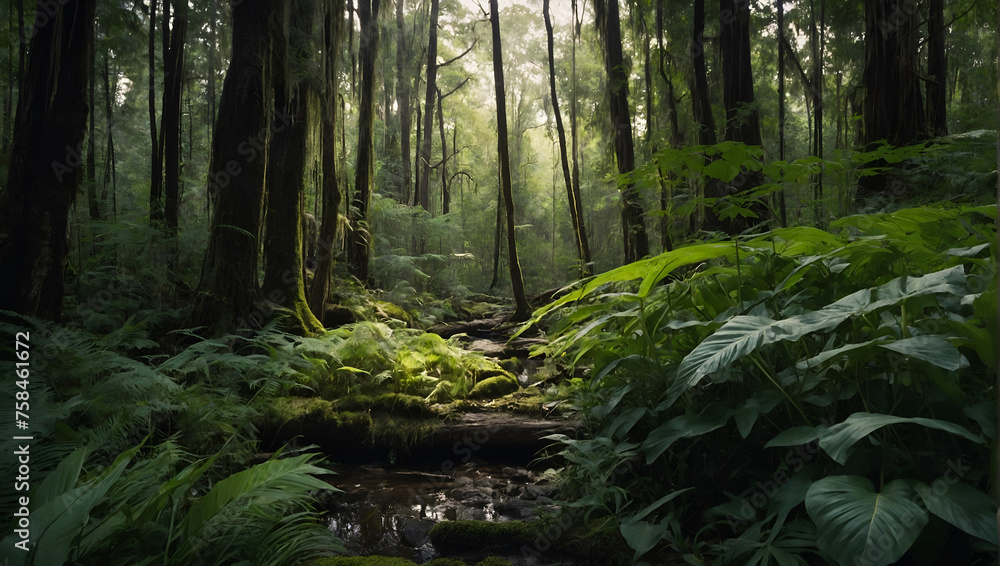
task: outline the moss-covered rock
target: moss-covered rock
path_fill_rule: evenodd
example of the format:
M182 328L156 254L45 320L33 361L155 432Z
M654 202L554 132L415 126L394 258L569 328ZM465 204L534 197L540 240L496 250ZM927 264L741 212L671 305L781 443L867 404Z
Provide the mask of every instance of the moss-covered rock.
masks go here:
M512 566L512 563L508 560L504 558L493 556L491 556L477 563L475 566Z
M435 415L424 398L418 396L395 393L387 393L378 396L374 399L371 406L372 410L387 412L396 415L407 417L431 417Z
M466 566L466 563L460 560L452 558L437 558L425 563L424 566Z
M469 398L476 399L492 399L504 396L519 389L519 384L515 377L504 371L503 374L488 378L478 382L469 394Z
M494 522L466 520L440 522L432 528L429 534L432 543L440 552L457 552L491 550L515 549L525 544L530 544L538 535L534 526L522 521Z
M342 411L335 410L331 402L320 398L281 397L274 400L265 411L263 429L271 431L276 438L284 440L298 436L304 436L312 441L321 442L325 440L334 441L350 438L369 438L373 427L372 417L366 412Z

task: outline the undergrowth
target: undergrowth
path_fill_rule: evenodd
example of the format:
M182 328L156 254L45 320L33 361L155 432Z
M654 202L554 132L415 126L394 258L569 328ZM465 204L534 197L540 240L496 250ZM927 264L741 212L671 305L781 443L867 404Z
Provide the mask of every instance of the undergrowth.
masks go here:
M546 324L553 340L535 351L587 370L575 404L590 426L585 438L551 435L568 463L562 471L570 509L583 510L586 521L603 516L604 529L620 532L638 564L655 549L671 549L692 564L892 564L907 554L927 563L993 564L997 554L996 506L991 496L991 445L996 435L995 398L997 289L995 207L938 206L846 217L831 223L828 231L805 227L777 229L763 235L683 247L582 281L536 313L528 324Z

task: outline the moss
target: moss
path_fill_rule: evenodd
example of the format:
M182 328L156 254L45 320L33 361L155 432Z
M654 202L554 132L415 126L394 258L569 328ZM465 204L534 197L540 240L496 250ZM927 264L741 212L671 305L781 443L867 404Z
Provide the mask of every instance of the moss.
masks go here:
M358 395L351 395L339 398L334 400L332 406L336 411L363 412L369 410L373 404L373 398L368 395L356 394Z
M521 521L497 522L459 520L440 522L432 528L429 534L432 544L438 549L444 552L456 552L516 548L534 541L538 534L533 526Z
M303 566L417 566L412 561L400 558L376 556L361 557L357 556L348 556L346 557L328 557L317 559L308 562Z
M386 393L375 398L371 406L372 410L384 411L394 415L398 415L408 417L427 417L434 416L427 403L423 398L412 395L393 393Z
M488 378L477 383L469 394L470 398L478 399L489 398L497 398L515 391L520 388L518 380L505 371L503 374Z
M412 318L408 312L396 304L384 301L374 301L373 304L376 316L383 319L392 319L400 321L404 323L408 326L412 324Z
M513 566L511 562L507 559L494 556L490 556L475 565L476 566Z
M495 402L494 406L499 409L509 413L537 416L541 416L550 413L544 406L546 401L541 391L536 387L528 387L514 392L499 399Z
M465 562L457 559L451 558L437 558L425 563L424 566L466 566Z
M279 437L286 438L302 435L314 439L318 435L330 438L366 438L370 436L373 426L371 417L367 412L336 411L332 402L317 398L282 397L274 400L269 406L265 415L266 427L279 432Z

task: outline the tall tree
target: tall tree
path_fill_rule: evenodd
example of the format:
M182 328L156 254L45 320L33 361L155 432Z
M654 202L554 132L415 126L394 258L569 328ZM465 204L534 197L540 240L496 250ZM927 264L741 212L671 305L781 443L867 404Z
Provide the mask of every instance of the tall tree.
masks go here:
M363 282L367 282L370 257L372 246L371 225L368 220L374 180L374 116L376 72L375 65L378 56L379 40L379 18L380 0L358 0L361 31L359 56L361 69L361 97L359 113L357 160L355 170L355 196L353 208L358 216L352 218L353 228L349 253L352 274Z
M88 65L90 66L92 79L88 88L90 114L89 115L89 132L87 138L87 158L86 181L90 220L100 220L101 216L99 202L97 197L96 178L96 135L95 88L96 81L92 80L95 67L96 49L90 49ZM92 33L96 38L97 20L92 23L94 29Z
M337 231L341 198L337 167L336 142L337 97L338 93L338 73L337 62L342 41L344 0L321 0L323 8L323 55L321 62L323 74L320 117L322 185L322 205L315 272L309 290L309 304L313 312L320 321L325 322L325 314L329 293L335 243L337 239Z
M750 53L750 18L749 3L744 0L720 0L720 42L723 72L723 94L726 117L725 136L726 141L737 141L752 145L762 145L758 113L755 103ZM711 196L724 197L748 191L761 183L760 174L744 169L734 180L732 187L724 187L721 194ZM746 223L735 218L724 221L717 218L713 212L707 215L708 228L721 229L731 234L744 230ZM765 207L757 205L750 207L758 217L764 213Z
M434 100L437 90L436 86L437 72L437 34L439 10L439 0L430 0L429 36L427 50L426 91L423 116L422 136L420 150L420 161L419 203L426 210L430 210L429 199L430 165L432 146L432 134L434 107Z
M567 199L580 266L580 276L586 276L590 274L590 265L591 261L589 247L587 240L585 227L581 217L581 212L577 207L577 202L574 195L568 157L565 129L563 124L556 90L553 29L549 9L549 0L543 0L543 13L547 37L547 42L550 96L555 120L558 138L562 172L567 193ZM553 233L553 242L555 238Z
M595 0L595 6L597 29L602 39L611 121L614 132L614 147L619 174L625 175L633 171L635 163L634 148L629 101L628 72L623 56L618 0ZM633 181L629 180L621 187L622 205L621 215L624 245L624 258L626 263L638 260L649 254L648 240L639 192Z
M208 335L223 335L248 326L262 324L265 313L253 310L258 296L258 270L268 123L268 110L271 104L270 85L272 40L270 31L278 0L243 0L232 7L232 56L224 82L212 146L211 163L209 169L209 191L214 192L216 205L200 282L189 319L189 325L208 327Z
M164 0L162 31L164 72L161 120L161 130L163 134L163 152L165 172L164 197L164 217L168 233L176 234L179 225L178 212L179 207L180 163L181 102L184 77L186 36L187 32L188 10L187 0Z
M54 6L44 0L38 0L38 11L55 9L47 24L35 26L26 72L22 81L14 127L7 180L0 197L0 274L0 308L55 321L60 320L64 286L63 275L68 253L67 232L70 208L80 187L81 150L86 132L88 113L88 88L91 77L90 52L93 48L93 25L96 0L69 0Z
M410 134L412 123L411 96L410 92L411 80L409 71L410 63L410 46L413 41L406 41L405 24L403 14L405 0L395 0L395 10L397 33L396 58L396 102L399 108L399 129L400 149L403 173L401 196L401 202L408 202L412 191L412 180Z
M265 270L261 294L270 302L270 306L286 315L281 325L288 331L300 335L322 331L322 325L311 311L306 298L303 259L303 223L305 187L304 183L308 130L311 116L310 105L310 62L315 51L312 47L314 8L310 1L296 0L288 4L289 16L288 33L276 32L276 49L274 81L275 113L271 126L272 138L268 146L267 194L264 247Z
M497 112L498 138L498 154L500 174L500 182L506 216L506 224L509 270L515 303L515 311L511 317L512 321L522 321L527 319L530 314L530 307L527 301L517 251L514 216L514 210L508 141L506 101L502 54L501 38L497 0L490 0L490 17L493 43L492 52Z
M926 83L927 109L927 122L934 136L947 136L946 105L947 59L945 48L947 29L944 22L944 0L929 0L928 36L928 63L927 68L929 77Z
M157 0L150 0L148 10L149 27L148 46L148 103L151 145L150 154L150 185L149 212L150 222L154 223L163 219L162 187L162 154L157 130L155 100L155 52Z
M778 156L780 162L785 160L786 107L785 94L785 49L784 44L785 34L784 11L784 0L776 0L777 10L778 39L777 45L778 55L778 126L779 136L778 145L779 149ZM787 226L787 213L784 187L778 192L778 210L781 227Z
M884 139L893 145L907 145L925 137L925 113L923 105L917 65L916 12L909 4L898 4L892 0L865 0L865 62L863 76L865 95L863 106L863 144L867 146ZM872 175L860 179L856 197L859 202L886 190L885 175Z
M709 95L705 57L705 40L704 35L705 13L704 0L694 0L693 34L691 50L692 54L693 78L692 98L693 114L698 131L698 143L702 145L713 145L717 143L716 128Z

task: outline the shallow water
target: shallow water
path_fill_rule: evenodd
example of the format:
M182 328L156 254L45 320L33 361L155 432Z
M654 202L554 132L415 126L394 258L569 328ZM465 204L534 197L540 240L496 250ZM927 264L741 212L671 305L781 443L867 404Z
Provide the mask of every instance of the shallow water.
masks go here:
M351 555L373 554L402 557L421 563L439 555L426 537L430 529L438 521L470 519L492 521L520 519L531 520L536 512L551 509L550 490L545 480L523 468L491 463L471 462L445 474L439 469L402 469L380 464L361 466L331 466L339 475L327 479L344 492L331 498L327 522L329 529L342 540Z

